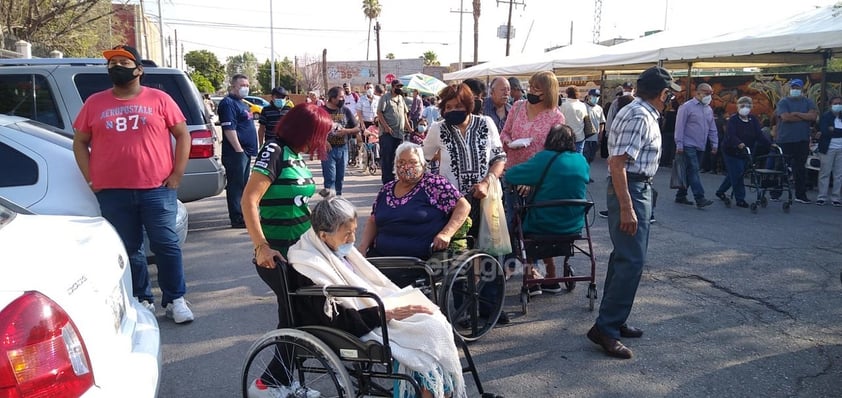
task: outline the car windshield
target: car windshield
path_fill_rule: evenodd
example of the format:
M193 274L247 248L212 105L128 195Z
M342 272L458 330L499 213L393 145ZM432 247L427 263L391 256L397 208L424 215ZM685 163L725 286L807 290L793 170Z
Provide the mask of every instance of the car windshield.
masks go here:
M141 79L142 85L159 89L168 93L178 105L185 117L188 125L205 125L203 111L204 107L199 105L198 92L191 86L188 78L181 79L179 74L161 74L147 73ZM96 92L102 91L113 86L107 74L94 73L76 75L74 79L78 91L83 101Z

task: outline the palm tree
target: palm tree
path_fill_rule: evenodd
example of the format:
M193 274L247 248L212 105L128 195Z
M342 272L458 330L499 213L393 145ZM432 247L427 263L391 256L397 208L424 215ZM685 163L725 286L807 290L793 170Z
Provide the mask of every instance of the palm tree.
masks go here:
M386 54L385 58L391 60L395 59L395 55L391 52Z
M424 59L424 64L427 66L438 66L441 64L440 63L437 58L437 54L433 51L430 50L423 53L422 57L420 57Z
M478 49L479 31L478 24L481 11L480 6L480 0L473 0L472 4L473 8L474 30L474 53L473 62L475 66L478 62Z
M366 60L370 59L369 58L370 38L372 21L379 17L382 9L380 3L379 5L379 0L363 0L363 4L362 8L365 15L369 21L368 35L367 42L367 47Z

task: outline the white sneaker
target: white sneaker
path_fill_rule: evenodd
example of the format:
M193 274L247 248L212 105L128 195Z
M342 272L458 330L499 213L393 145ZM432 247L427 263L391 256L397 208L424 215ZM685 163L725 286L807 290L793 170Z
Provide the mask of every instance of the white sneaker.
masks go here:
M171 319L173 319L175 323L179 324L181 323L190 322L194 320L194 316L187 303L185 299L182 297L177 299L176 299L171 303L166 306L166 316Z
M260 379L256 379L250 386L248 390L248 398L320 398L321 396L320 392L305 387L301 387L297 381L293 381L290 386L266 386Z
M139 300L139 303L145 308L154 314L157 312L153 303L145 300Z

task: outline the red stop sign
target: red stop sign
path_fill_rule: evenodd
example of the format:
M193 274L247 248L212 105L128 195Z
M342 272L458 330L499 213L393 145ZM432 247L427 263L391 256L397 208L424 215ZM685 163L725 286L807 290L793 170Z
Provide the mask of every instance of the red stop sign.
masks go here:
M392 81L396 79L396 75L390 73L385 76L385 83L387 84L391 84Z

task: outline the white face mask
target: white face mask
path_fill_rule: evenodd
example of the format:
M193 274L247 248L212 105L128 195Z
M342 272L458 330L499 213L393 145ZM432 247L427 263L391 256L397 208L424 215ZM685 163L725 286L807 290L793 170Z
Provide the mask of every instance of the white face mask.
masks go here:
M242 87L238 89L238 94L241 98L249 95L249 87Z
M632 91L623 91L623 96L628 96L632 95Z
M790 92L790 96L795 97L800 96L801 94L801 90L799 89L791 89Z
M369 88L366 92L366 93L369 97L373 97L374 95L374 90L373 88Z
M738 111L740 116L747 116L750 114L751 110L751 108L749 107L740 107Z
M711 103L712 97L711 95L705 95L705 96L701 98L701 102L706 105L708 105Z
M832 112L837 113L838 113L842 112L842 104L832 104L831 107Z

